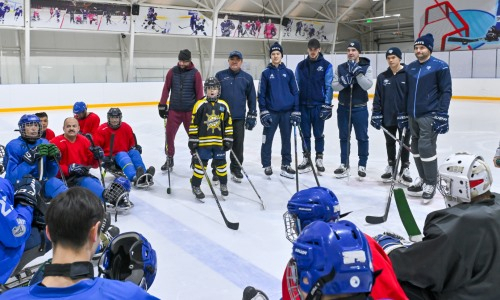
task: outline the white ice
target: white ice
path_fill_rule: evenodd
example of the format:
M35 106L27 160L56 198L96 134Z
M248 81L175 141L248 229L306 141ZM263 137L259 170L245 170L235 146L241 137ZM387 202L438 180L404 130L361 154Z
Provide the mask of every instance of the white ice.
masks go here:
M201 187L207 196L205 205L196 201L190 189L191 168L186 133L180 127L176 141L175 167L171 177L172 194L168 195L166 191L168 185L167 174L160 171L160 166L165 162L163 121L159 117L155 106L122 108L124 122L131 124L143 149L143 157L147 166L156 166L155 185L148 190L133 190L130 196L136 207L128 214L119 216L116 225L123 231L137 231L147 237L156 251L158 259L157 277L149 292L163 299L241 299L243 289L249 285L262 289L273 299L281 298L281 279L285 265L291 254L291 245L285 237L282 215L285 211L287 202L296 190L295 181L278 176L281 157L279 132L275 137L272 157L274 174L270 180L264 175L260 160L260 149L262 128L260 124L252 131L246 131L244 168L266 205L266 210L261 210L255 193L246 178L240 184L229 181L229 195L221 204L228 220L241 223L239 230L233 231L226 227L208 186L204 180ZM386 166L385 140L382 132L369 127L370 153L367 169L367 178L362 182L357 180L356 171L352 170L350 180L333 178L333 170L340 164L338 132L335 113L333 118L327 121L325 128L326 146L324 159L326 171L319 179L320 184L333 190L339 199L342 212L354 211L346 218L357 224L365 232L371 235L391 231L406 236L394 202L391 206L388 221L379 225L368 225L364 220L366 215L383 215L390 185L381 183L379 178ZM500 138L500 122L498 118L500 103L476 101L453 101L450 110L450 132L438 137L438 160L442 162L446 157L455 152L466 151L482 155L490 166L495 178L500 178L500 170L493 167L492 159ZM411 208L421 229L427 213L445 207L442 197L437 193L430 205L422 205L419 200L408 197ZM0 120L0 143L5 144L19 134L15 130L21 113L2 113ZM72 115L70 111L49 111L49 128L61 135L64 118ZM301 189L316 186L312 173L299 175ZM353 132L351 166L357 166L357 144ZM105 120L107 109L89 109L101 116L101 121ZM302 158L301 139L297 138L299 164ZM494 181L493 190L500 191L500 184ZM413 178L418 174L412 163L411 170ZM105 180L109 182L114 178L109 174ZM216 187L217 196L221 201L220 191ZM292 156L294 151L292 131Z

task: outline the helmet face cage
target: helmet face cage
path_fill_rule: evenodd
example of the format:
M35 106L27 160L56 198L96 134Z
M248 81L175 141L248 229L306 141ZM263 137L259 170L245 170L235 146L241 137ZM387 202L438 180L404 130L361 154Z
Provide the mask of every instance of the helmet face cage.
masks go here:
M129 180L123 177L118 177L105 189L103 197L107 201L112 204L117 205L124 200L128 200L131 187Z
M220 96L221 92L221 87L219 82L217 78L213 77L210 77L205 81L204 86L204 93L205 91L206 98L208 101L213 102L217 101ZM218 91L216 98L210 97L209 93L207 92L211 89L217 89Z
M122 120L122 113L120 109L118 108L111 108L108 112L107 114L108 126L113 129L116 129L120 127ZM112 117L118 117L119 119L119 121L117 125L112 125L110 120L111 118Z
M285 271L285 275L286 277L288 290L290 297L290 299L297 299L297 297L302 298L301 295L299 288L298 281L299 280L297 270L297 266L296 261L292 258L291 258L288 263Z
M301 232L300 223L301 222L297 222L297 220L296 215L291 215L288 211L283 214L284 223L285 225L286 237L291 243L295 242L297 238L299 233Z
M23 115L18 123L19 130L22 138L27 141L30 142L36 142L42 135L42 125L40 119L35 115ZM38 126L38 131L36 136L28 136L26 133L26 127L29 126Z

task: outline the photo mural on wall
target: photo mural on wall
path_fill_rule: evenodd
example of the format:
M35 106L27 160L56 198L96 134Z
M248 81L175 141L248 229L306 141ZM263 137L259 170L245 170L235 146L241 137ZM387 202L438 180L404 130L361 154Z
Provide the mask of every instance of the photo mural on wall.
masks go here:
M24 16L23 1L19 0L15 1L0 0L0 26L5 26L24 27Z
M307 41L313 38L317 39L321 42L331 42L333 39L335 28L335 24L333 23L323 22L304 19L298 19L284 18L282 22L282 36L284 40L303 40Z
M218 18L217 37L238 38L265 39L279 39L279 19L270 17L258 16L252 16L228 14L219 14Z

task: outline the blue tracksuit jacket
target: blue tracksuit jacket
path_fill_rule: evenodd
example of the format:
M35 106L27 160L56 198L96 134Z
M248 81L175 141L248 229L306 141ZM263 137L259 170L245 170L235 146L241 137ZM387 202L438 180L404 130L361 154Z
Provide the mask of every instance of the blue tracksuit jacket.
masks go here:
M282 62L277 68L270 63L262 73L259 88L258 99L260 112L266 110L273 112L299 111L298 90L297 85L293 71L289 70Z

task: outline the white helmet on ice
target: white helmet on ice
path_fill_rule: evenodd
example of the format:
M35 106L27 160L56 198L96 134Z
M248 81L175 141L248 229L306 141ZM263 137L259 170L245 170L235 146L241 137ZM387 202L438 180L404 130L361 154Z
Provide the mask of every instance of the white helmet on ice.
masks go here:
M439 166L440 181L438 185L439 190L445 199L445 203L447 207L451 207L461 203L470 203L472 199L489 191L493 180L491 172L489 168L482 157L464 152L465 153L457 153L448 157L444 163Z

